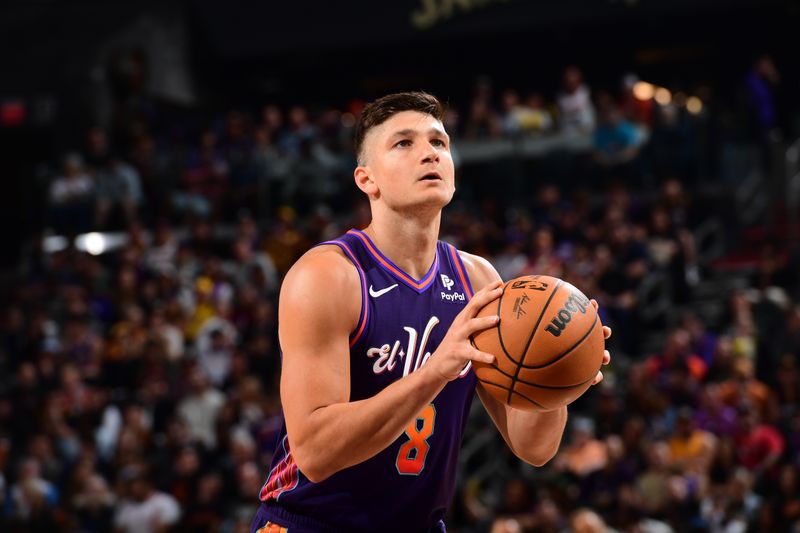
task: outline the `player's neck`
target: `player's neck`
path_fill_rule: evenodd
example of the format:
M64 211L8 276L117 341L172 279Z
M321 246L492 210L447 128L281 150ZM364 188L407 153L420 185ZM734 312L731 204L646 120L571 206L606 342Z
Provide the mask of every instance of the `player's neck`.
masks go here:
M429 270L435 257L441 218L441 212L435 218L425 221L404 216L390 216L374 217L369 226L364 230L383 254L409 275L416 279L421 279Z

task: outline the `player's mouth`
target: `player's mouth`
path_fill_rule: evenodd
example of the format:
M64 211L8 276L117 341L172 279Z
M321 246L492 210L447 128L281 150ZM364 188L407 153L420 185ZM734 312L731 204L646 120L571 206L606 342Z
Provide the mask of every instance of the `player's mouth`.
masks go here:
M426 174L420 178L420 181L441 181L442 179L441 175L435 172L431 172L431 173Z

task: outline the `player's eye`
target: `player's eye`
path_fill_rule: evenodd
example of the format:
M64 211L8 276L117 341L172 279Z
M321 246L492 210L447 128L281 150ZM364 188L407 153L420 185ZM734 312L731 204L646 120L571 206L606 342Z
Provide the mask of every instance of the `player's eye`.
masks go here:
M398 141L395 145L395 147L408 147L412 144L410 140L404 139L405 140Z
M446 145L445 141L441 139L433 139L432 141L431 139L431 144L433 144L435 146L445 147Z

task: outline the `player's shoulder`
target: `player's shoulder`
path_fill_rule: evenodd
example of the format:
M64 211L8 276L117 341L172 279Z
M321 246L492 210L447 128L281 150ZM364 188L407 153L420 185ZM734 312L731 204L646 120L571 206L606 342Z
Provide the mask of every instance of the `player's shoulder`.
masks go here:
M282 283L279 302L279 314L283 319L284 328L291 322L285 320L289 315L295 320L302 315L304 323L326 323L325 328L331 331L338 330L337 324L341 325L342 331L353 328L357 323L362 303L362 288L359 274L356 268L336 245L321 245L306 252L288 271Z
M480 256L459 250L457 251L466 269L474 290L479 290L486 285L496 280L501 279L497 271L489 261Z
M293 353L298 347L307 347L332 338L345 338L357 325L361 311L362 291L360 277L355 267L335 245L320 245L308 251L292 265L283 280L278 306L278 329L284 354Z
M346 291L360 287L360 279L356 267L337 245L320 245L311 249L298 259L287 273L284 279L284 289L299 286L315 289L324 288L327 295L341 291Z

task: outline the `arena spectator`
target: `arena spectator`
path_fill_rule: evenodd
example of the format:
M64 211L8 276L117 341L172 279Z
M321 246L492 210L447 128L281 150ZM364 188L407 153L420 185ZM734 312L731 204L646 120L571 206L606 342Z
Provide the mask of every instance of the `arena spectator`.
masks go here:
M614 179L621 179L628 183L641 183L642 172L637 163L643 141L641 132L632 123L625 120L617 104L608 94L604 93L603 98L599 98L599 107L597 124L593 134L593 156L598 168L598 176L604 183Z
M743 411L740 415L740 430L736 437L737 449L741 464L756 476L757 478L764 475L771 476L773 467L777 464L785 450L785 440L776 427L761 421L761 417L756 409L743 407Z
M82 486L73 498L72 504L76 517L78 530L90 533L101 533L111 530L113 526L113 514L116 498L104 478L98 474L92 473L84 482Z
M724 403L739 408L744 407L756 409L762 418L772 420L776 415L776 400L773 393L766 384L755 378L753 363L741 357L733 360L732 370L728 378L720 384L720 393Z
M118 157L111 157L107 166L98 170L96 174L96 211L95 228L104 229L112 210L116 205L121 209L125 222L129 223L136 219L138 209L142 201L142 194L139 174L133 166L123 161Z
M172 200L173 192L179 188L186 162L186 146L178 147L151 132L142 131L137 134L128 153L128 160L136 168L140 175L148 215L152 214L150 220L155 220L161 217L174 215Z
M526 482L522 479L518 478L513 478L505 486L501 502L495 509L496 518L491 528L491 532L519 531L530 528L532 524L534 507L533 498L530 490Z
M582 73L577 66L569 66L564 71L562 77L562 88L557 97L557 101L559 112L559 126L562 131L569 132L589 133L593 131L595 126L595 111L589 88L584 82Z
M274 104L268 104L263 107L261 111L261 125L266 131L271 139L276 139L283 133L284 125L284 117L280 108Z
M219 530L225 522L225 507L224 487L221 477L216 473L212 472L202 476L196 486L195 495L191 504L187 506L182 524L193 531L212 531Z
M200 147L190 155L183 177L183 189L173 194L173 203L180 212L186 212L202 217L207 217L220 207L223 200L228 191L230 166L218 146L217 135L211 130L205 130L201 137Z
M501 128L504 135L512 137L519 134L522 128L522 115L526 112L520 101L519 95L516 90L508 89L502 93L502 103Z
M792 406L797 405L800 401L800 370L797 356L792 353L787 353L782 356L776 372L776 393L780 411L785 412L792 409Z
M286 181L283 190L283 203L295 206L302 214L306 214L314 207L321 205L329 205L340 192L340 181L337 173L339 161L324 145L316 141L309 133L298 141L289 163L288 172L293 178Z
M493 109L492 97L493 97L491 81L486 78L482 78L477 81L475 85L472 99L464 126L464 136L468 139L475 139L498 138L502 132L502 127L500 115Z
M704 430L718 437L733 437L736 433L738 429L738 416L735 408L724 403L719 385L712 382L707 382L700 392L699 402L699 406L694 415L694 423L697 428Z
M664 441L656 441L648 444L647 455L648 467L637 478L635 483L637 495L642 509L650 516L660 517L666 512L670 497L670 483L671 475L669 469L669 447Z
M11 524L28 524L35 529L44 530L54 527L56 522L55 512L60 496L57 487L50 481L42 477L39 461L31 457L27 457L20 462L17 479L8 492L6 512L11 519Z
M554 467L565 471L578 478L584 478L597 471L606 467L608 459L608 453L604 442L595 438L594 422L590 419L575 417L571 423L570 443L562 449L555 459Z
M152 244L148 246L143 255L143 262L146 267L156 273L164 272L169 273L173 270L179 244L168 222L162 221L156 226Z
M177 523L181 514L180 507L177 501L171 496L155 489L147 473L143 471L143 467L131 466L128 471L123 473L126 489L123 498L118 502L113 521L115 529L123 533L159 533Z
M767 511L760 513L770 515L773 524L764 524L773 527L787 526L790 530L800 527L800 484L798 480L798 466L794 464L784 464L780 469L778 482L767 489Z
M696 475L705 479L715 452L717 440L713 434L696 426L694 422L694 411L689 407L683 407L678 411L672 435L668 441L670 456L670 464L674 470Z
M613 101L605 100L600 108L598 125L594 132L594 139L595 157L601 165L609 166L627 163L638 155L638 147L639 141L638 134L633 124L625 120L617 106Z
M276 205L284 199L287 184L290 180L290 159L281 154L268 127L264 126L255 129L252 159L253 171L258 184L258 212L270 217Z
M577 504L590 506L610 519L619 520L622 507L620 499L622 494L633 484L640 467L634 454L629 454L622 439L616 433L605 438L604 443L607 454L607 460L603 468L594 471L580 481L580 492L575 500Z
M690 396L705 376L707 369L704 362L695 354L691 352L690 337L686 330L680 328L671 332L666 342L662 353L647 359L647 368L648 378L665 390L675 394L680 390L686 390ZM691 406L692 398L684 397L680 399ZM690 381L688 387L677 376L684 377ZM678 400L674 395L672 400Z
M510 238L502 251L495 256L494 265L502 279L513 279L523 274L528 263L528 259L523 252L524 248L523 243L518 240Z
M780 80L780 74L772 58L765 53L756 59L745 80L745 84L751 116L756 126L753 130L757 133L759 139L765 142L780 138L780 134L778 130L778 117L776 97L776 88Z
M49 225L62 231L69 232L85 231L91 227L92 205L95 186L91 177L84 171L82 157L75 153L65 156L63 164L63 174L56 177L49 186Z
M283 152L290 156L295 157L301 155L302 147L305 143L307 145L315 139L316 132L310 120L308 109L300 105L293 105L288 113L288 127L278 141Z
M704 322L696 313L688 312L683 316L682 323L682 327L688 332L690 339L691 350L701 358L707 367L711 366L714 360L714 355L716 351L718 342L718 336L706 326Z
M106 167L109 163L112 156L112 151L107 132L101 127L95 126L88 129L85 140L85 158L87 165L91 171L95 173Z
M549 227L542 227L535 231L532 239L531 250L527 263L523 269L523 272L536 272L543 275L547 275L559 278L563 277L563 266L562 261L556 253L553 232Z
M517 119L521 129L523 132L535 134L542 134L551 132L554 126L554 119L551 111L546 107L544 98L539 92L534 92L529 94L517 113Z
M703 502L702 506L704 518L712 530L730 531L735 530L746 530L748 525L760 522L761 517L758 516L758 510L761 504L760 497L752 491L753 483L752 476L742 468L737 468L733 473L730 483L716 491L712 492Z
M464 128L466 139L479 139L496 138L500 137L501 131L501 125L499 117L486 101L476 99L471 104Z
M688 180L696 180L699 176L701 143L696 137L697 133L691 122L691 115L684 109L672 101L668 105L657 105L651 114L649 133L649 145L652 168L657 175L664 178L671 177L678 175L683 176Z
M208 379L200 367L195 366L190 369L188 377L189 391L183 400L178 404L177 411L186 422L191 435L199 443L203 445L209 450L213 450L217 444L215 426L218 414L225 401L224 394L210 386Z
M237 331L231 322L218 317L212 317L206 321L198 332L195 341L195 350L198 363L203 371L214 386L221 387L228 377L231 370L233 351L236 341Z
M574 533L614 533L616 530L609 528L602 518L596 513L590 509L582 508L572 513L569 519L570 527L570 531Z

